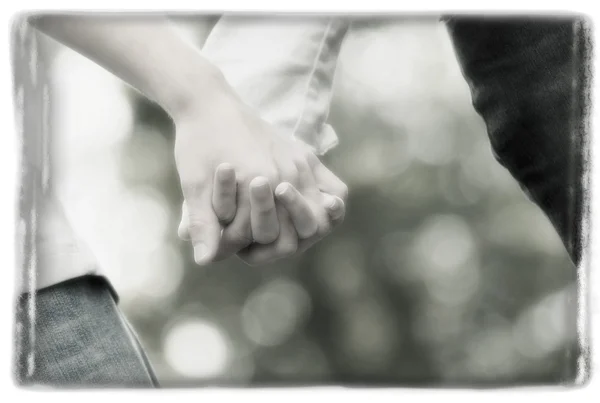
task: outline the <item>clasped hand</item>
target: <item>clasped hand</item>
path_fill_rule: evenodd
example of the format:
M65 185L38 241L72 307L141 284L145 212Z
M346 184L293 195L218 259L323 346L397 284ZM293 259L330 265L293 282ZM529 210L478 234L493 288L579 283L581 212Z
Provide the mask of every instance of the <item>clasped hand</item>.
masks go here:
M220 260L235 254L247 263L253 265L262 264L303 252L325 236L344 220L347 186L320 162L317 156L302 143L280 133L271 125L259 118L255 112L232 95L215 100L211 108L204 108L201 114L184 114L176 119L176 136L175 155L185 201L183 205L179 236L192 241L195 261L201 265Z

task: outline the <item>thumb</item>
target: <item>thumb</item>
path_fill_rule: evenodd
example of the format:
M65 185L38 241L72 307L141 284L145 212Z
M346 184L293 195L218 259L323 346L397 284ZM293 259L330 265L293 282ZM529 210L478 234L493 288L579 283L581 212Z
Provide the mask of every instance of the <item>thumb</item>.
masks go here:
M218 250L221 234L221 226L212 206L211 192L202 190L199 193L196 186L192 189L188 189L184 190L184 196L187 207L188 231L194 250L194 259L197 264L204 265L212 262ZM203 188L210 190L212 186L207 186Z

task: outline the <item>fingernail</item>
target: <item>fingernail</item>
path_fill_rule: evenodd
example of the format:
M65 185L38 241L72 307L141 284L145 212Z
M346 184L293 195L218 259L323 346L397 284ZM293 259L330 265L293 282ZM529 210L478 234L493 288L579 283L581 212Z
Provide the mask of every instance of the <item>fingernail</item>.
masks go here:
M267 187L269 186L269 182L267 178L263 177L258 177L254 179L253 179L250 184L253 189L259 190L263 190Z
M230 163L224 162L226 163L222 163L217 167L219 170L223 170L227 171L232 170L234 169L232 165Z
M290 195L291 194L290 189L291 187L292 186L287 183L283 183L279 185L276 190L276 195L282 197L286 197Z
M327 195L326 194L324 203L326 208L331 209L335 207L336 205L336 198L330 195Z
M208 253L208 247L203 243L199 243L194 246L194 259L196 263L200 264L204 263L203 261L206 256Z

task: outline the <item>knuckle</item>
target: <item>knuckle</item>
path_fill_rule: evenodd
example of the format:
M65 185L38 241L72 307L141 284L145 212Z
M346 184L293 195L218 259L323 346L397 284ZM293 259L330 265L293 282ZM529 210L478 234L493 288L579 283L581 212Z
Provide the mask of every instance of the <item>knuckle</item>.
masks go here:
M319 223L315 232L315 234L318 238L322 238L328 234L332 231L332 225L328 219L326 220L321 220Z
M337 216L336 215L334 222L331 222L330 224L331 230L332 232L334 228L340 225L344 222L345 218L345 214L346 213L342 212Z
M316 221L312 221L311 223L307 223L301 235L303 239L309 238L315 235L319 232L320 226Z
M344 183L340 183L338 190L338 197L340 197L344 202L347 200L349 192L348 186Z

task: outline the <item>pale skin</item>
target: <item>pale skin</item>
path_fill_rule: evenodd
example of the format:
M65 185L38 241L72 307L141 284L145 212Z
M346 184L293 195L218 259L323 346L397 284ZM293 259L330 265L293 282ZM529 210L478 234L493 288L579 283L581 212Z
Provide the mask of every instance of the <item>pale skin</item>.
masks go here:
M267 263L278 259L277 255L272 253L270 249L261 247L267 244L277 243L279 247L287 248L282 242L290 242L297 252L305 251L327 233L329 228L319 228L320 224L315 215L310 204L294 186L288 183L282 183L272 193L267 177L258 177L250 182L251 225L252 233L256 243L263 245L252 245L239 252L238 256L251 265ZM237 187L234 168L229 164L220 164L215 173L213 195L213 208L218 218L224 226L229 224L235 216L237 209ZM329 225L334 227L343 221L345 213L345 203L337 196L325 195L325 202L324 206L329 218ZM298 240L279 237L279 223L277 216L276 201L280 203L287 211L292 222L296 229ZM186 240L190 239L188 228L189 223L186 204L184 203L181 222L178 231L179 237Z
M265 263L302 252L326 235L343 220L347 187L303 144L281 134L242 101L228 84L218 69L201 56L200 52L180 37L166 18L149 16L142 21L100 18L96 17L48 15L29 19L36 28L94 61L137 89L164 108L172 118L176 126L175 157L185 202L180 234L190 239L194 248L195 261L202 265L236 254L250 264Z

